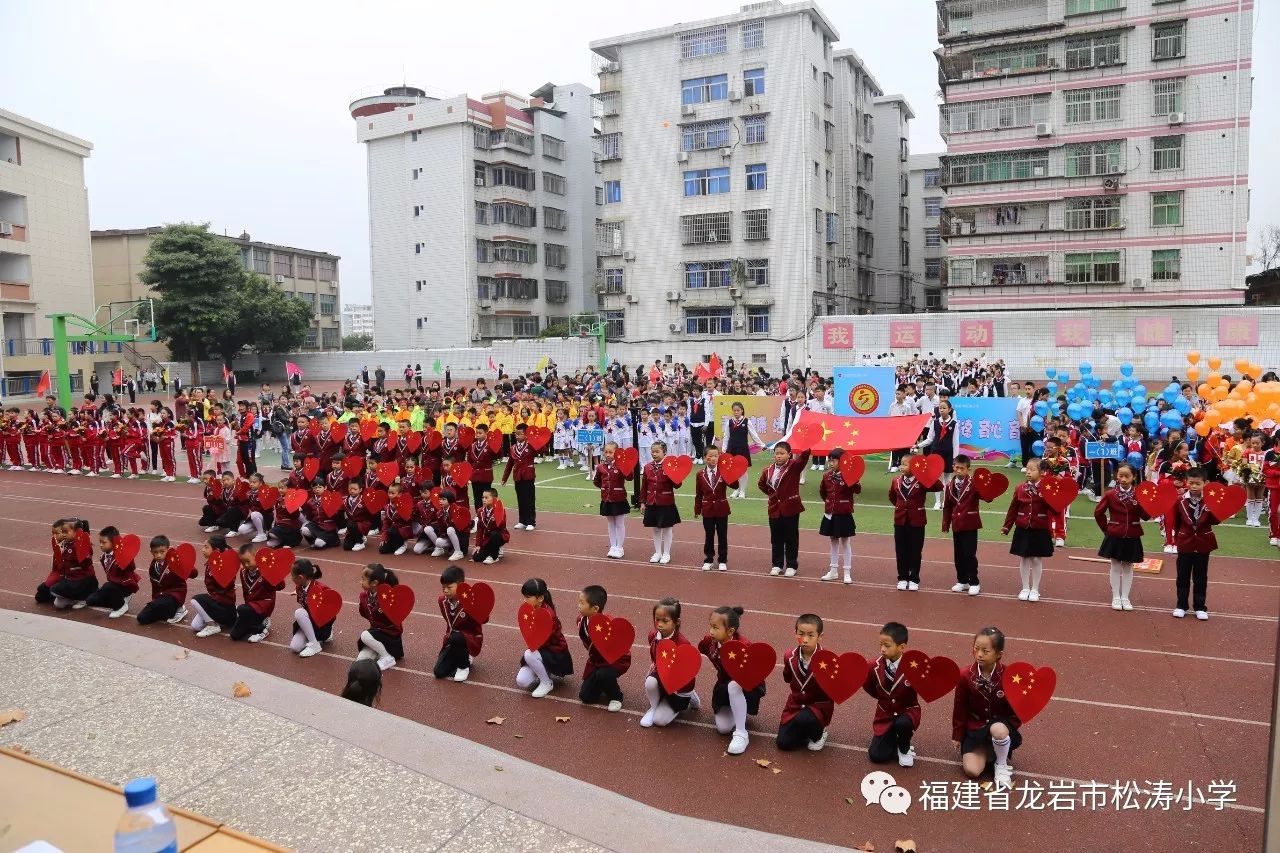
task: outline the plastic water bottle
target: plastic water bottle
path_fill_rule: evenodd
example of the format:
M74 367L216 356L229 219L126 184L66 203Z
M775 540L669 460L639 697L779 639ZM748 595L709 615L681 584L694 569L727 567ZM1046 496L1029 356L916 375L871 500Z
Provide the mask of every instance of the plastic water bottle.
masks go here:
M114 844L115 853L178 853L176 824L164 805L157 801L156 780L152 777L143 777L131 781L123 788L128 808L121 817L116 828Z

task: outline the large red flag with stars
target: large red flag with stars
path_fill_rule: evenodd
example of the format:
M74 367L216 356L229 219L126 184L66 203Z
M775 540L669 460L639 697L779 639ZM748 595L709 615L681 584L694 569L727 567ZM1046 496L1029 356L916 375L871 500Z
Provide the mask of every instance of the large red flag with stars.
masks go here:
M857 417L822 414L807 410L802 411L791 433L793 446L809 444L808 448L814 455L823 456L838 447L850 453L868 454L908 448L915 444L930 419L929 415L907 415L887 417ZM812 443L797 439L812 438Z

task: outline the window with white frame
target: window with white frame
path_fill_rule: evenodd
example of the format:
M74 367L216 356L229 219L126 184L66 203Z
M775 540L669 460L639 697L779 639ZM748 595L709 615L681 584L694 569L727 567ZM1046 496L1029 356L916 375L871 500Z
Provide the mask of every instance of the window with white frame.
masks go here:
M727 26L721 25L683 33L679 35L680 59L689 59L727 53Z
M938 169L929 169L924 170L923 179L923 187L934 187L939 186L940 170Z
M496 202L490 205L490 215L492 224L505 224L523 227L533 227L537 224L536 219L536 211L533 207L510 202Z
M839 214L835 212L827 212L825 219L825 243L832 244L838 242L839 228Z
M1102 252L1066 253L1064 257L1065 276L1068 283L1117 283L1121 280L1120 263L1120 253L1117 251Z
M684 288L691 289L724 288L731 286L731 261L725 260L715 261L694 262L684 263Z
M618 114L619 108L620 91L614 91L606 91L598 93L594 96L600 105L600 114L606 116Z
M1180 170L1183 164L1183 135L1156 137L1153 140L1152 157L1152 167L1153 171Z
M318 329L310 328L305 331L303 346L305 348L314 348L318 347L319 335Z
M489 145L490 149L508 147L527 153L533 153L533 136L509 127L504 129L491 131Z
M490 129L482 126L473 125L473 137L474 147L479 150L488 150L490 141Z
M539 318L536 316L516 316L511 318L512 337L517 338L529 338L537 336L539 329Z
M1166 78L1152 81L1153 103L1153 115L1160 116L1166 116L1171 113L1183 111L1183 97L1185 78Z
M332 281L336 280L337 275L336 271L338 262L334 259L328 259L322 258L318 260L318 278L322 281Z
M741 49L746 50L760 48L765 46L765 20L745 22L741 26Z
M1095 121L1114 120L1120 118L1120 102L1121 86L1106 86L1096 88L1069 90L1064 92L1065 114L1065 123L1071 124Z
M297 278L302 279L315 279L315 259L311 257L299 255L297 258Z
M336 311L336 296L331 294L319 294L319 312L322 316L327 315L334 315Z
M764 240L770 238L770 209L743 210L744 240Z
M942 260L941 258L925 258L925 278L928 280L939 280L940 276Z
M601 161L621 159L621 133L614 133L604 134L598 137L598 143Z
M767 142L767 116L763 115L747 116L743 121L744 131L744 144L757 144Z
M1110 229L1121 227L1120 198L1115 196L1098 196L1067 199L1064 215L1064 230L1073 231Z
M971 66L974 75L979 76L994 73L1010 74L1024 71L1044 68L1048 66L1048 43L1031 45L1015 45L980 51L973 55Z
M1152 206L1152 226L1179 226L1183 224L1182 211L1183 191L1170 191L1168 192L1155 192L1151 194Z
M728 96L728 79L726 74L709 76L682 80L681 92L682 104L689 105L726 100Z
M765 92L765 70L761 68L744 70L743 75L743 96L750 96L763 95Z
M1124 36L1118 33L1105 33L1066 39L1064 63L1068 70L1074 70L1101 67L1120 64L1124 59Z
M1070 16L1123 9L1125 5L1125 0L1066 0L1065 9L1065 15Z
M253 271L264 275L270 273L270 254L269 250L257 249L252 249L253 267Z
M624 268L607 268L603 270L603 282L606 294L620 294L625 292L624 277Z
M948 158L948 175L950 184L966 184L1018 180L1048 177L1048 150L1031 150L969 155Z
M1180 249L1167 249L1165 250L1153 250L1151 258L1152 262L1152 268L1151 277L1153 281L1175 281L1180 280Z
M747 326L747 330L748 334L759 334L764 335L770 333L770 308L766 306L750 306L746 308Z
M323 328L321 332L322 347L328 349L337 349L340 345L340 328Z
M1046 94L957 103L944 106L947 131L951 133L958 133L1029 126L1049 120L1050 96Z
M567 267L569 259L569 251L567 246L564 245L547 243L543 245L544 251L544 265L549 267L560 268L562 269Z
M550 193L560 195L565 195L566 191L566 179L562 176L543 171L542 175L543 183L543 189Z
M1123 171L1123 143L1119 140L1101 142L1066 145L1065 152L1065 177L1093 176L1119 173Z
M474 182L476 186L485 186L489 184L488 175L488 169L487 165L479 162L474 162Z
M731 241L731 213L727 211L686 215L680 217L681 239L683 245L706 244Z
M1185 37L1186 21L1181 21L1157 24L1152 27L1153 47L1153 59L1158 60L1185 56Z
M681 126L681 150L686 151L704 150L730 146L731 139L731 122L727 119L702 122Z
M621 202L621 180L606 180L604 183L604 204L613 204Z
M548 302L557 303L562 303L567 302L568 296L568 282L561 280L554 280L548 279L545 283L545 297Z
M732 333L732 308L727 308L685 308L686 333L698 335L727 335Z
M606 337L610 339L615 339L624 337L625 333L625 312L622 310L608 310L603 312L603 316L606 324Z
M490 171L490 186L505 186L528 190L533 190L535 185L534 175L532 171L516 166L504 164L499 164L492 167Z
M767 164L749 164L745 166L746 176L746 187L747 191L765 190L767 187Z
M924 228L924 244L925 248L938 248L941 246L940 231L938 228Z
M273 263L274 275L282 275L286 277L292 277L292 256L286 253L280 253L278 252L274 254Z
M492 241L477 239L477 261L483 263L504 262L530 264L535 263L537 259L536 244L513 240L509 241Z
M606 255L615 255L622 254L624 242L624 223L620 221L596 222L596 237L597 251Z
M683 172L683 193L685 197L728 193L730 189L730 171L729 166L709 169L690 170Z
M928 218L940 216L941 197L928 197L923 200L924 204L924 216Z
M564 141L555 137L544 134L542 136L542 154L546 157L557 160L564 160L566 153L566 146Z
M769 285L769 259L747 259L745 263L746 279L746 285L749 287L764 287Z
M910 245L908 240L900 240L900 264L905 267L910 265Z
M543 227L552 230L567 230L567 215L565 210L543 206Z

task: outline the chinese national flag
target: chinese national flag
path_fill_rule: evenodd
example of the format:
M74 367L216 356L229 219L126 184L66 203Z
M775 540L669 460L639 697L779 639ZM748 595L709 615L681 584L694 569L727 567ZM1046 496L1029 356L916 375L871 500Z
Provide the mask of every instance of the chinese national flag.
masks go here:
M710 357L708 366L712 377L718 377L722 375L723 369L721 361L716 353L713 352Z
M228 381L231 373L227 365L225 363L221 365L222 369L223 379L224 377L224 383Z
M887 417L860 417L820 414L806 409L802 411L791 433L793 440L805 437L813 429L813 441L809 449L813 454L821 456L838 447L855 454L868 454L912 447L930 419L930 415L907 415Z
M36 397L44 397L49 391L51 387L51 381L49 371L45 370L41 375L36 388Z

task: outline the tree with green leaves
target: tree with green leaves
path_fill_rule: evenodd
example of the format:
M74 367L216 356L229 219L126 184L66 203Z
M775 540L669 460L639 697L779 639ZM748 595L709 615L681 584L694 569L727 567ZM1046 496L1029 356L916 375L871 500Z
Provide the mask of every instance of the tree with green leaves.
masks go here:
M246 273L230 295L233 321L218 333L210 344L210 349L228 363L243 351L287 353L299 347L303 341L314 315L313 309L306 303L294 298L277 288L263 276L253 273Z
M343 336L342 341L342 347L343 351L373 351L373 337L366 333L364 334L355 334Z

